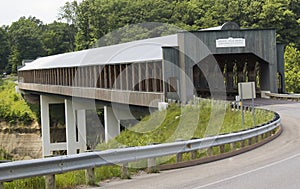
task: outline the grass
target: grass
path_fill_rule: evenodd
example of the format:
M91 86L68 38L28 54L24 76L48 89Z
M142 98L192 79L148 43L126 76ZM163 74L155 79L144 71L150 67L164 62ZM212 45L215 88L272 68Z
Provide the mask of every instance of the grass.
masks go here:
M117 148L127 146L136 146L147 145L153 143L157 143L172 142L178 140L185 140L193 138L200 138L208 136L234 132L250 128L254 126L252 112L245 112L245 127L241 126L242 119L241 116L241 111L232 110L227 102L203 99L200 99L200 101L194 102L190 105L184 106L180 106L176 104L171 104L168 109L161 112L157 111L146 117L138 124L123 131L119 136L105 144L100 144L97 148L101 150L112 148ZM85 174L84 170L80 170L61 174L56 176L57 188L70 189L76 186L85 184ZM36 177L34 178L18 180L9 183L5 183L5 188L10 189L20 188L29 189L43 189L45 182L44 177ZM120 167L116 165L114 166L107 166L95 168L96 182L115 177L120 177ZM257 125L270 121L274 118L274 113L264 110L255 109L255 114ZM147 160L129 163L130 171L135 172L140 168L146 167ZM174 163L176 160L175 156L156 158L159 163ZM206 151L198 151L196 157L206 157ZM184 160L191 159L188 153L182 155ZM213 147L213 153L218 155L219 149ZM225 145L225 150L228 151L230 147Z
M144 118L140 123L133 127L128 128L117 137L106 144L101 144L96 148L102 150L127 146L140 146L157 143L173 142L177 140L186 140L194 138L200 138L222 134L236 132L241 130L248 129L254 126L252 112L245 112L245 124L242 128L242 118L241 111L232 110L227 102L213 101L205 99L201 99L199 102L186 106L180 106L176 104L171 104L167 110L160 112L156 112ZM273 113L265 110L255 109L256 125L260 125L273 119L274 115Z

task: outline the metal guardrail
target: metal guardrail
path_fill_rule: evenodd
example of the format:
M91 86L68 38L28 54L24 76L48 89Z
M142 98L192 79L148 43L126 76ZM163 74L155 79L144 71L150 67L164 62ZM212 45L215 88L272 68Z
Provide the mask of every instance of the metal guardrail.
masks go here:
M275 117L271 122L261 126L239 132L204 138L185 141L180 141L172 143L168 143L136 147L132 147L95 152L90 152L79 154L45 158L41 159L18 161L0 164L0 183L3 182L19 179L37 176L52 175L59 174L71 171L85 169L90 169L96 167L114 164L122 164L130 162L134 162L138 160L155 158L170 155L194 151L241 141L253 138L271 131L279 127L281 119L277 113Z
M265 93L265 95L270 97L273 98L278 98L287 99L300 100L300 94L286 94L270 93Z

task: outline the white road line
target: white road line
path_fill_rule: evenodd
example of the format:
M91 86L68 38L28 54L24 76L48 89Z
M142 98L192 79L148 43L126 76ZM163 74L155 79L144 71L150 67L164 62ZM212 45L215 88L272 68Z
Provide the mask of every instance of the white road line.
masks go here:
M199 189L207 187L214 185L231 180L248 174L253 173L258 171L272 166L277 165L286 161L290 160L299 156L300 156L300 153L299 153L297 154L296 154L287 158L280 160L276 162L271 163L267 165L254 169L243 173L239 174L226 178L213 182L208 184L193 188L194 189Z

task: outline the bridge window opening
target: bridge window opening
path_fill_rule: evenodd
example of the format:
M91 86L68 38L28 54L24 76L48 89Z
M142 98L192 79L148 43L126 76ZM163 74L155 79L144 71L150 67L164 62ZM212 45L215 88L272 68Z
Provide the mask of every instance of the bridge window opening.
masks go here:
M277 73L277 79L278 93L282 93L283 89L282 84L282 76L278 71Z
M55 143L66 142L66 129L65 112L65 108L64 104L49 104L49 111L50 129L50 141L51 143Z
M259 89L261 88L261 84L260 80L261 76L260 77L261 72L259 64L259 62L256 62L255 66L255 70L256 76L255 75L256 84L256 88Z

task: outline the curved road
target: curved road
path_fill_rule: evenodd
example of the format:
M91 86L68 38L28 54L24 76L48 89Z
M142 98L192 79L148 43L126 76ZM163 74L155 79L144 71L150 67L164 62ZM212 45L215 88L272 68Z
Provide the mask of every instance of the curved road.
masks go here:
M281 117L284 130L281 136L267 144L259 148L243 154L230 158L210 163L192 167L168 171L162 171L162 173L136 176L129 180L114 181L101 184L101 189L130 189L134 188L151 189L180 189L184 188L189 189L254 189L296 189L300 188L300 103L293 103L268 105L274 103L274 101L262 101L257 103L264 104L264 108L270 109L279 113Z

